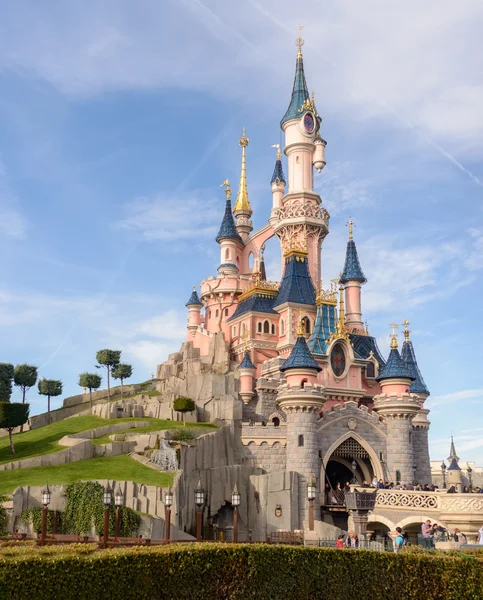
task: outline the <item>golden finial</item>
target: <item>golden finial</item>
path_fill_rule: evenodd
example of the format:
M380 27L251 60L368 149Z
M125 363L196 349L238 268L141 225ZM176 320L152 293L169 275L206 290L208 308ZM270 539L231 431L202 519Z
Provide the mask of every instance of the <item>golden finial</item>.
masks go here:
M398 329L399 325L394 323L393 323L389 325L392 329L392 334L390 335L391 339L391 346L390 344L391 349L397 349L398 347L397 336L396 329Z
M281 155L280 144L276 144L272 145L272 147L277 149L277 155L276 153L277 160L281 160Z
M365 320L365 331L366 335L369 335L368 324L367 320L366 322Z
M264 259L265 244L266 243L263 243L260 248L260 260L263 261Z
M246 129L243 127L242 136L240 139L239 143L242 149L242 161L239 186L237 197L233 211L235 214L242 211L251 213L252 212L248 197L246 174L246 148L250 142L246 135Z
M403 332L404 333L405 341L408 342L409 340L409 336L410 332L409 327L410 324L408 320L406 319L405 319L402 324L405 328Z
M219 186L221 187L225 187L225 193L227 200L230 200L231 198L231 193L232 193L228 178Z
M307 245L307 241L303 239L299 240L294 237L291 237L282 242L283 252L284 256L288 256L290 254L294 254L306 256L308 253Z
M345 308L344 303L343 292L344 288L341 283L339 286L339 317L337 325L337 331L338 335L343 335L345 332ZM339 276L342 277L342 272Z
M300 25L298 27L299 32L299 36L297 38L295 43L298 48L298 52L297 56L298 58L302 58L302 46L303 46L305 42L301 35L302 32L304 28L304 26Z
M300 318L299 324L297 330L297 334L300 338L300 336L304 336L305 332L305 323L303 318Z
M353 240L353 229L354 223L351 217L349 217L349 220L347 224L345 225L348 227L349 231L349 239L350 241Z

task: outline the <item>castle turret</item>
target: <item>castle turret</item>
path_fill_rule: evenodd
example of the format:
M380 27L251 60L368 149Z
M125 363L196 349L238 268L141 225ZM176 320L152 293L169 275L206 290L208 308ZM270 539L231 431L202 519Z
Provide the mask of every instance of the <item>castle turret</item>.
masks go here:
M249 143L249 139L247 138L245 129L243 129L242 137L240 138L239 143L242 149L242 161L239 187L237 197L233 211L236 219L236 229L244 242L246 240L253 229L252 223L250 219L253 212L249 202L246 175L246 149Z
M197 329L201 323L201 309L203 305L200 300L195 286L194 285L192 293L188 301L185 306L188 308L189 312L188 324L187 327L192 336L194 336Z
M220 265L217 272L231 274L237 274L239 270L237 265L238 255L243 246L243 242L235 226L231 206L231 188L227 179L222 185L225 187L226 202L225 211L216 241L220 244Z
M238 367L240 375L240 395L244 403L248 404L255 394L254 389L254 385L256 368L251 359L248 350L245 352L242 360Z
M463 491L462 490L462 474L461 469L459 465L459 458L456 453L453 436L452 434L451 437L450 456L448 457L449 465L447 469L447 482L449 486L454 485L459 492Z
M430 423L427 417L429 413L428 409L424 408L424 402L430 393L425 383L418 366L413 345L410 339L409 321L405 320L403 324L405 340L402 347L401 356L405 364L407 369L414 379L411 384L410 388L410 392L418 395L421 403L421 409L413 419L413 442L416 470L416 480L424 484L431 483L431 473L428 435Z
M277 148L276 160L272 177L270 182L271 184L273 203L273 209L279 209L282 205L282 198L285 192L286 181L282 165L281 158L280 143L273 146Z
M339 282L345 286L346 308L346 321L347 331L351 333L365 333L364 326L362 320L361 297L361 285L367 282L361 267L355 243L353 239L353 222L350 217L348 224L349 230L349 240L347 244L346 255L344 268Z
M319 132L314 142L315 149L314 150L314 166L317 170L319 174L326 164L325 159L325 149L327 142L321 138Z
M286 470L298 473L298 484L299 528L303 526L304 521L307 517L306 487L310 476L319 473L317 426L318 415L323 405L325 398L321 387L315 384L317 375L321 368L308 349L304 334L302 322L298 330L297 341L288 358L279 370L285 375L287 383L280 386L276 404L287 414ZM320 489L318 481L317 486L317 496L314 503L317 507Z
M386 425L387 443L386 467L387 471L386 476L391 481L407 484L414 481L416 469L412 437L412 420L419 411L420 407L418 396L410 393L410 385L414 379L407 369L399 353L395 329L399 326L392 324L393 330L390 354L386 364L377 379L382 389L382 393L374 397L374 409L383 419Z

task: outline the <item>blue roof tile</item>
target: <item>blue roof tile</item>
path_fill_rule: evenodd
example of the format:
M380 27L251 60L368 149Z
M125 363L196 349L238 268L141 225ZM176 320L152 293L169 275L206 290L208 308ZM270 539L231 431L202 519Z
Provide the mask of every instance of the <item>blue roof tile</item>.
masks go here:
M326 340L328 340L331 334L336 330L337 320L336 308L334 305L320 304L317 308L317 314L313 332L307 343L307 345L311 353L319 355L327 355L327 347Z
M196 305L202 306L202 304L197 293L196 288L194 288L190 297L188 301L185 306Z
M364 359L368 359L371 351L378 362L380 370L384 367L386 363L377 345L375 338L371 336L355 334L349 334L353 347L354 352L357 357Z
M231 263L223 263L217 268L219 269L223 267L228 267L238 269L238 268L235 264Z
M246 351L242 360L238 367L239 369L246 368L254 369L256 368L251 359L248 351Z
M452 458L450 464L447 469L450 470L461 470L461 468L458 463L456 459L457 458Z
M298 368L314 369L319 372L323 369L318 364L312 355L303 336L299 336L295 345L292 350L290 355L280 368L281 373L291 369L300 369Z
M219 232L215 240L219 243L222 239L234 239L238 241L243 244L242 240L236 229L233 217L231 206L231 201L227 198L225 211Z
M272 177L270 182L271 184L276 183L282 183L286 184L286 182L285 177L283 172L282 163L280 159L277 159L275 165Z
M273 309L274 298L265 296L262 294L255 293L238 304L234 313L227 321L233 320L249 312L257 312L273 314L278 314Z
M409 372L396 347L391 349L391 350L386 364L375 381L380 381L388 379L399 378L404 378L412 380L414 379L412 375Z
M353 240L349 240L347 244L346 256L344 268L340 282L340 283L345 284L351 281L356 281L364 284L367 281L361 268L355 243Z
M303 59L301 55L298 55L296 63L296 69L291 100L288 108L281 122L281 125L287 121L296 118L300 118L308 110L303 110L302 107L306 100L310 100L304 72ZM314 109L317 123L315 128L318 130L321 120Z
M293 254L286 257L285 270L284 275L276 298L273 307L278 306L286 302L291 302L309 305L315 305L315 290L309 274L307 257Z
M412 342L408 340L403 343L401 355L404 362L408 370L415 380L411 383L410 393L429 395L430 393L425 383L418 366Z

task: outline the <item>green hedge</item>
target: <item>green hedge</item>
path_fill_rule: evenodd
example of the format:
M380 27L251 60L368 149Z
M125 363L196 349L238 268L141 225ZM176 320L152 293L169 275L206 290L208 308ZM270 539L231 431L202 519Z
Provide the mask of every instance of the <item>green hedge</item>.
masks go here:
M98 551L92 546L78 546L36 549L29 547L9 547L0 549L0 598L11 600L21 599L104 600L110 599L189 600L219 599L228 600L249 599L272 600L343 600L363 598L372 600L405 599L432 600L477 600L483 597L483 563L476 557L461 558L426 555L399 555L369 551L345 550L259 545L187 544L161 547Z

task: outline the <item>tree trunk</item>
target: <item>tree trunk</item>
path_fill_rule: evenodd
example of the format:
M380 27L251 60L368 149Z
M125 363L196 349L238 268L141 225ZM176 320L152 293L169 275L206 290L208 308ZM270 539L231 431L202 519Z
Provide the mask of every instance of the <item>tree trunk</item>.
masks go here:
M186 427L186 412L183 412L183 419L184 427Z
M123 396L123 380L121 377L121 399Z
M23 398L22 402L25 403L26 388L25 387L21 388L23 389ZM20 427L20 433L23 433L23 425L24 425L23 423Z
M52 396L48 395L48 421L49 425L51 421L50 408L50 401L51 397Z
M108 393L108 398L110 399L111 396L110 391L110 368L108 364L107 369L107 375Z
M92 401L92 388L89 388L90 399L90 403L91 413L92 415L92 407L93 409Z
M15 450L14 446L12 433L12 429L8 429L9 437L11 452L14 456L15 454Z

